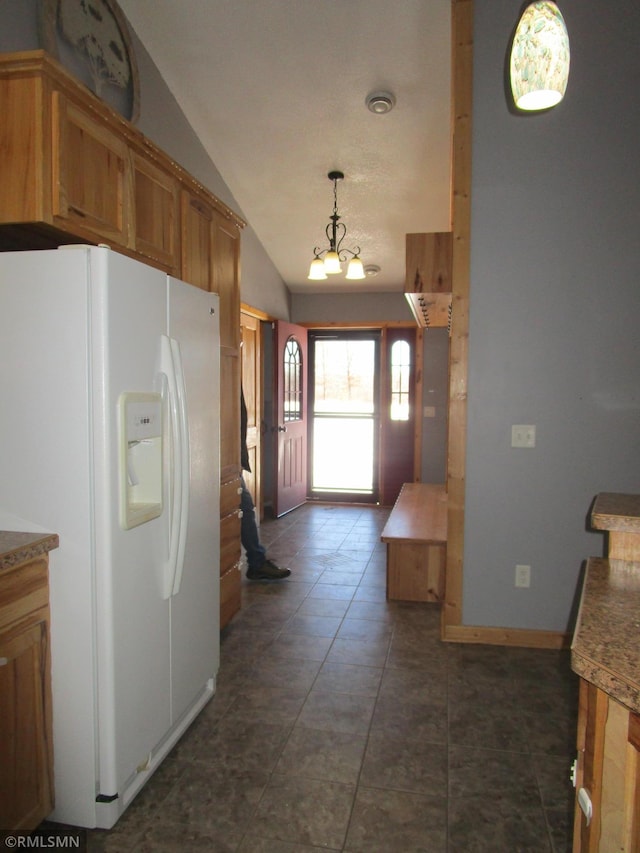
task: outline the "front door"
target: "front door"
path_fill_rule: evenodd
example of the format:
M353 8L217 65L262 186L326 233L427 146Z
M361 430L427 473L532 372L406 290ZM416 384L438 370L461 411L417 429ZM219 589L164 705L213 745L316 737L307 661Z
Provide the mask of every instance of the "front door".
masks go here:
M321 330L310 332L311 437L312 443L310 496L316 499L337 501L378 502L379 393L380 331Z
M305 502L307 493L307 390L306 383L307 361L307 329L279 320L276 325L276 355L274 360L277 407L277 423L273 428L277 430L277 458L276 517L280 516Z

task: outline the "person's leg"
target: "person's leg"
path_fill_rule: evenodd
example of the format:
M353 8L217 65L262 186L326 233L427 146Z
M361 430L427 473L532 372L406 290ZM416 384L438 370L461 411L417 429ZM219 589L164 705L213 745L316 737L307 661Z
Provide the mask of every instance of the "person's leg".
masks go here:
M255 514L255 509L252 497L246 486L243 476L241 478L242 488L240 506L242 511L241 524L241 541L246 552L249 571L255 572L261 568L266 558L266 548L260 543Z
M289 576L291 572L288 568L281 568L266 557L266 549L260 542L255 513L255 508L252 497L246 486L243 476L241 478L242 489L240 505L242 510L241 525L241 540L247 555L247 577L252 580L281 580Z

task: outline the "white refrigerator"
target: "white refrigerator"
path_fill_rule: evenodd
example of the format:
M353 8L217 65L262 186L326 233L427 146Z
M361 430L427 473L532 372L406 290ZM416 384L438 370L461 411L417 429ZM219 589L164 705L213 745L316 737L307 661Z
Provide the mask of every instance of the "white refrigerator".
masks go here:
M218 297L171 278L156 269L102 247L75 246L52 250L0 253L0 529L58 532L60 546L50 554L50 571L55 807L50 819L79 826L110 828L213 694L219 662L219 326Z

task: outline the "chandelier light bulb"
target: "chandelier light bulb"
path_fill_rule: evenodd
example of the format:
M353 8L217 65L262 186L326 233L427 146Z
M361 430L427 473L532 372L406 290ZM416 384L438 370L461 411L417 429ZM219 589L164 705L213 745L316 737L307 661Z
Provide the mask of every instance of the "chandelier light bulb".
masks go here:
M353 280L365 279L365 271L361 260L357 255L349 261L348 267L346 275L346 279Z
M327 277L323 260L317 256L311 263L308 278L310 280L325 280Z
M324 269L327 274L337 274L342 272L340 260L338 253L335 251L330 251L325 255L324 262Z

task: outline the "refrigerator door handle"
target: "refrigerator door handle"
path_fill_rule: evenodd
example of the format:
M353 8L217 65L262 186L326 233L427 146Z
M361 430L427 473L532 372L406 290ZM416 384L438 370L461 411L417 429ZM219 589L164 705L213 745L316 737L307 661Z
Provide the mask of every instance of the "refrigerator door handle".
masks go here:
M176 595L179 591L183 573L189 515L190 491L190 456L189 427L187 410L186 391L181 352L179 342L175 339L171 339L171 345L175 369L178 400L180 442L179 449L179 462L177 474L181 480L181 492L178 552L174 576L172 594Z
M179 342L163 335L161 339L161 370L167 378L168 400L170 427L171 462L169 476L169 555L163 566L162 581L162 597L168 599L179 591L183 569L188 519L190 470L188 428L185 387Z

